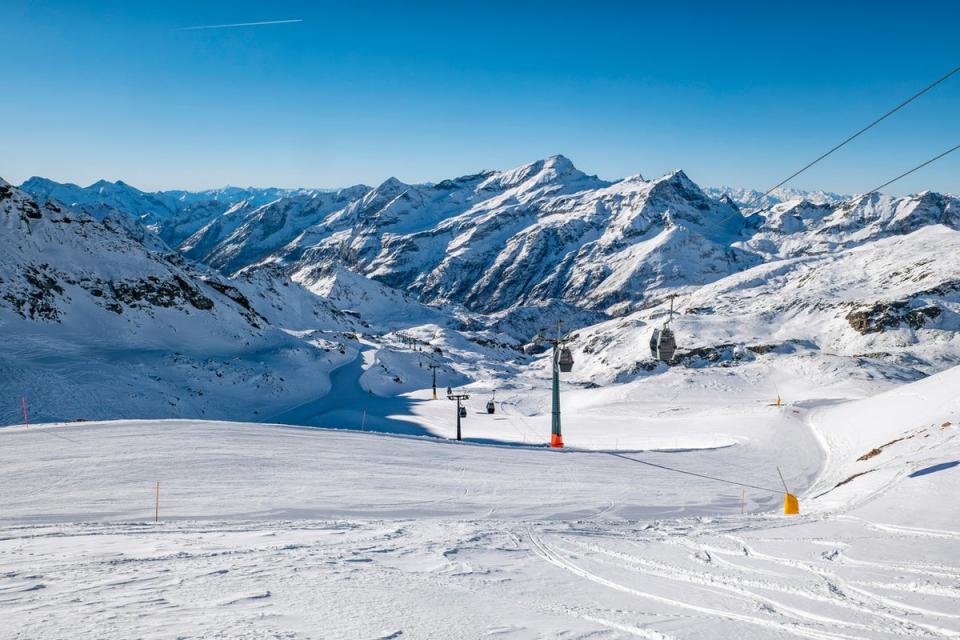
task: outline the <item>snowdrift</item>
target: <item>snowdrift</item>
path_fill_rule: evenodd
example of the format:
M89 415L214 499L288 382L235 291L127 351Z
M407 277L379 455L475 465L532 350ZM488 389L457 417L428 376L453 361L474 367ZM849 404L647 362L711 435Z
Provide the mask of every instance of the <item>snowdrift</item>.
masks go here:
M827 460L822 475L808 494L818 497L807 503L815 509L845 509L862 506L864 514L874 515L887 522L922 523L926 526L958 526L955 498L960 488L960 368L955 367L925 379L896 388L871 398L820 408L811 415L811 422L827 451Z

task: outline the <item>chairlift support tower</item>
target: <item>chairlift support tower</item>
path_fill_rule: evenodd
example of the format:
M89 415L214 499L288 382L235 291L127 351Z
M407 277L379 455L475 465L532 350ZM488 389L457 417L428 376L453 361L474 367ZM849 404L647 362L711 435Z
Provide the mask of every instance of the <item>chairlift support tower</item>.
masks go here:
M458 441L462 440L461 433L461 416L465 415L465 407L462 407L461 400L469 399L469 394L456 394L448 393L448 400L456 400L457 405L456 438Z
M559 375L561 371L570 372L574 363L570 349L566 345L571 339L562 337L562 320L557 321L557 337L553 339L545 339L542 331L535 339L535 343L540 344L548 341L552 346L552 404L551 437L550 446L554 448L563 448L561 421Z
M427 366L432 370L432 397L434 400L438 399L437 393L437 389L436 370L441 366L436 364L431 364Z

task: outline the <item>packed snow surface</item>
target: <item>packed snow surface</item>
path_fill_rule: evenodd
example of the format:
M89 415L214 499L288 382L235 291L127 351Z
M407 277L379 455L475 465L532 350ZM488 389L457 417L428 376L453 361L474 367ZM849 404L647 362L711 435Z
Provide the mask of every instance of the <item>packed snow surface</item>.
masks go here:
M952 498L960 488L959 368L853 402L803 400L780 408L715 397L723 439L697 427L700 416L666 422L679 438L700 448L656 451L586 449L486 444L500 414L467 416L468 441L276 425L190 421L131 421L20 426L0 429L0 605L5 637L125 638L137 637L584 638L946 638L960 636L960 525ZM573 417L585 405L572 394L568 440L599 444L591 433L604 417L595 405L591 421ZM801 501L802 516L779 515L777 463ZM745 488L641 464L620 456L758 486ZM659 410L634 401L633 412L643 422ZM423 399L422 404L449 409L450 402ZM154 520L159 485L159 523Z

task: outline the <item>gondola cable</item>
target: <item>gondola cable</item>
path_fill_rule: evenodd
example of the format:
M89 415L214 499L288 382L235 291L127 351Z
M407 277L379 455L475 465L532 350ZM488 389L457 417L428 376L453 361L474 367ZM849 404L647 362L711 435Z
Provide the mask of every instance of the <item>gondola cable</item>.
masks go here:
M947 150L917 166L905 172L875 188L859 196L861 198L876 192L885 187L909 175L960 148L960 144L959 144Z
M845 139L809 163L762 194L754 197L742 206L734 205L734 212L717 222L701 221L708 226L725 233L728 231L721 226L737 216L746 217L741 210L748 208L791 180L815 165L915 100L959 72L960 66L956 66L938 79L927 85L867 125ZM929 164L956 149L956 147L944 153L868 192L864 196L872 193Z
M746 208L765 197L794 178L798 176L881 122L955 74L960 71L960 66L958 66L925 87L864 127L844 140L762 194L751 199L744 207Z

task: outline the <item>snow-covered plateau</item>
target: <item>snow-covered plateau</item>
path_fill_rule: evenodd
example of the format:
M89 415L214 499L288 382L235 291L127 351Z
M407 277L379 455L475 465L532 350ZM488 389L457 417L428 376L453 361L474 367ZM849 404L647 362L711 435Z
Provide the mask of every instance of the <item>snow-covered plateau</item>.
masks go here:
M392 179L338 190L226 189L145 193L121 182L78 187L33 177L19 188L0 181L0 525L0 638L786 638L960 638L960 295L960 200L943 194L843 196L780 191L761 201L749 190L702 190L680 170L655 179L600 180L556 156L522 166L412 186ZM574 368L560 377L564 449L550 449L551 352L533 336L554 337L561 319ZM653 356L650 335L669 321L680 347L669 365ZM457 442L456 404L446 399L447 388L469 395ZM800 515L782 514L786 491L799 496Z

